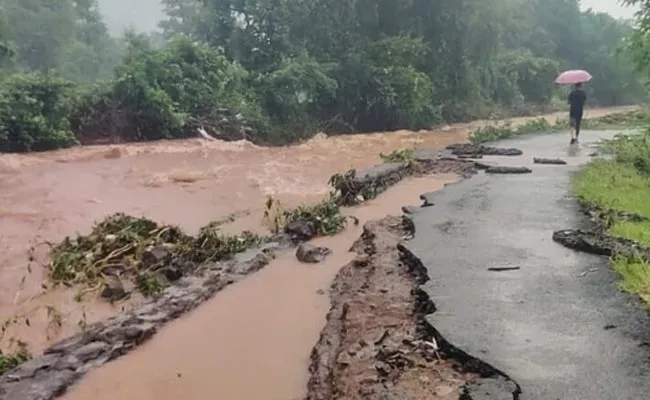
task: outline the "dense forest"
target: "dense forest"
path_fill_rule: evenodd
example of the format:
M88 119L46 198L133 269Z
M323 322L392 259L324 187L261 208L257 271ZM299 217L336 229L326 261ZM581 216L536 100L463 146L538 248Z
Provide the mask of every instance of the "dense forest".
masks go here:
M264 144L285 144L321 131L338 133L427 128L437 124L498 115L522 115L563 105L565 93L552 82L561 69L585 68L595 76L588 88L590 104L606 106L645 102L644 74L632 68L640 53L627 50L641 40L630 22L617 20L606 14L580 10L578 0L163 0L166 17L157 32L110 37L95 0L0 0L0 151L34 151L109 140L133 141L197 136L197 127L224 139L246 138Z

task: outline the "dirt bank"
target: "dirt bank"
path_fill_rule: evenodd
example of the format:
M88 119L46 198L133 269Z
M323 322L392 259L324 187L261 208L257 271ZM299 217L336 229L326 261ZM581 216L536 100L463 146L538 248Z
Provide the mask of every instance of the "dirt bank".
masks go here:
M397 246L409 233L402 218L387 217L367 224L362 235L352 248L357 257L338 273L330 291L332 305L327 317L327 323L312 354L307 400L354 399L415 399L458 400L465 384L475 379L477 375L461 372L461 366L453 360L442 358L436 341L422 324L424 316L432 310L433 304L418 296L418 286L428 280L427 272L405 262Z

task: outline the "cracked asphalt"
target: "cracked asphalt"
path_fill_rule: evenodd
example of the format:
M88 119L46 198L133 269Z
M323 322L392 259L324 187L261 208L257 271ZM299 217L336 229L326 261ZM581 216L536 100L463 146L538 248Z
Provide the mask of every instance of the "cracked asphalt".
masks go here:
M650 317L635 298L619 291L615 274L608 265L607 259L575 252L553 242L551 237L554 230L579 227L586 222L570 192L570 174L587 161L598 139L613 136L606 132L583 132L580 146L568 146L568 134L550 134L499 142L497 146L521 148L525 155L518 157L485 157L485 161L506 165L527 166L534 170L530 175L479 175L450 186L439 192L424 195L434 206L419 209L413 216L417 235L406 245L428 268L431 279L424 287L436 305L438 312L428 317L433 326L453 345L503 372L522 388L521 400L637 400L650 398ZM533 164L533 157L563 158L569 164L562 166ZM495 272L488 268L520 267L516 270Z

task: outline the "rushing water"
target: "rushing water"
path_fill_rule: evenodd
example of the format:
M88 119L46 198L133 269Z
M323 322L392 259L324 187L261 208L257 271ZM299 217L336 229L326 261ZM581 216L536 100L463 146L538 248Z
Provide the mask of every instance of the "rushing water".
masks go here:
M333 253L325 262L315 265L300 264L291 251L282 254L261 271L226 289L187 316L171 323L141 348L89 374L65 396L63 400L82 400L92 398L96 400L123 399L160 400L224 398L230 400L297 400L304 397L308 376L309 355L323 327L329 306L327 290L339 269L352 260L354 253L349 252L350 245L359 237L364 223L390 214L399 215L402 205L418 205L421 192L435 191L454 179L454 175L446 174L403 181L378 198L358 207L346 211L360 219L359 226L351 226L338 236L317 239L313 243L333 249Z
M244 216L224 228L232 232L248 229L259 230L265 195L274 195L286 205L316 201L328 192L327 181L332 174L352 168L364 168L377 163L379 153L407 147L438 147L467 139L467 132L485 123L479 122L456 125L434 131L400 132L330 137L320 135L305 143L284 148L260 148L248 142L213 142L199 139L136 144L81 147L45 153L22 155L0 155L0 317L2 321L15 316L22 316L15 324L10 324L0 346L5 346L12 337L28 342L32 351L37 352L50 343L74 332L80 323L89 323L113 315L130 304L109 305L100 301L74 302L74 289L50 288L42 265L47 252L47 245L36 246L35 256L38 262L28 267L28 252L35 243L59 241L67 235L88 231L94 222L112 213L121 212L150 218L160 222L178 225L192 233L210 221L221 219L234 212ZM591 116L618 110L589 110ZM552 120L565 114L548 115Z

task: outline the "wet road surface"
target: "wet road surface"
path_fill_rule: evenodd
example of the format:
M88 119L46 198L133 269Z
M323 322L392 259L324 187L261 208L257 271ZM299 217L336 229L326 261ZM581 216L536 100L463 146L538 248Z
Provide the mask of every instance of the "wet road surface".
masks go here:
M414 216L417 236L407 245L428 269L432 280L425 286L439 311L429 317L432 324L451 344L503 372L522 387L521 400L636 400L650 397L650 319L637 300L619 291L615 274L609 267L606 259L572 251L553 242L551 238L553 230L578 227L585 222L570 194L570 174L587 161L598 138L611 137L611 133L584 132L580 147L569 147L567 134L557 134L500 142L498 146L513 146L525 151L522 157L486 157L486 161L509 165L523 165L531 168L534 173L522 175L487 175L483 173L438 192L425 195L434 206L420 209ZM532 157L564 158L568 166L533 165ZM487 270L496 267L521 267L515 271L494 272Z

